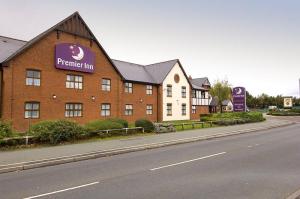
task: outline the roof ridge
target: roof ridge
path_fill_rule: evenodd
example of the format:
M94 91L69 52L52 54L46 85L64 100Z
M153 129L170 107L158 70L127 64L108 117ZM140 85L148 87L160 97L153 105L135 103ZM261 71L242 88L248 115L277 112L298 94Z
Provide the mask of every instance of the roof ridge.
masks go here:
M24 40L23 40L10 37L0 35L0 37L14 40L24 42L29 42Z
M192 78L192 80L201 79L207 78L208 80L208 77L199 77L197 78Z
M169 60L155 63L151 64L148 64L144 66L149 66L163 63L174 61L179 61L179 59L171 59L173 60Z
M113 59L111 60L113 61L117 61L126 63L131 64L132 64L143 67L146 65L143 65L131 62L121 60Z

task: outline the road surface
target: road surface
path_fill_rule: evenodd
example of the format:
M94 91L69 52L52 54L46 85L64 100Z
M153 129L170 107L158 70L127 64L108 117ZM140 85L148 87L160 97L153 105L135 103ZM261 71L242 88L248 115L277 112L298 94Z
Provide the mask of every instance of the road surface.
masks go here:
M137 199L160 199L164 198L181 199L185 198L206 199L242 198L268 199L285 198L300 188L300 123L295 125L247 134L216 139L149 150L67 164L4 174L0 174L0 198L10 199L17 198L70 198Z

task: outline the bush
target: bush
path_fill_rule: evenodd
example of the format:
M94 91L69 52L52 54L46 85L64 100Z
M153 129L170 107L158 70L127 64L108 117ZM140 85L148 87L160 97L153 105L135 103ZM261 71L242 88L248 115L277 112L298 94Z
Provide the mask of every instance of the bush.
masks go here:
M0 121L0 139L3 138L7 137L11 137L13 135L13 131L10 123L5 123L7 122Z
M225 125L225 126L229 125L242 124L246 123L264 121L265 119L262 113L258 112L234 112L230 113L222 113L212 114L207 116L201 117L201 121L211 121L215 124L220 125Z
M51 144L57 144L66 141L71 141L76 139L83 135L85 135L86 132L84 128L78 124L74 122L66 120L59 120L55 121L44 121L33 125L30 129L29 135L30 134L36 137L37 141L50 143Z
M128 121L125 120L120 118L111 118L107 120L114 122L121 124L122 124L123 128L128 128L129 124L128 125Z
M107 134L99 132L99 131L111 129L121 129L123 128L123 124L115 122L110 119L106 120L98 120L92 121L86 124L85 127L91 136L96 135L101 135L99 136L104 137L111 136L112 134ZM114 135L118 134L118 132L116 131L113 133ZM121 132L122 134L122 131Z
M135 121L135 126L138 127L143 127L145 132L153 132L154 130L154 124L150 121L146 119L140 119Z

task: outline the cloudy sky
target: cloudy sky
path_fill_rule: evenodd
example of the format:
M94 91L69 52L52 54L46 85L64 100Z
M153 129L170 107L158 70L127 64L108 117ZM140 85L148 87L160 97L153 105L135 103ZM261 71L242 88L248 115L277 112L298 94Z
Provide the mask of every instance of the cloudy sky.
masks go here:
M26 40L30 40L35 36L76 11L79 12L110 56L112 58L143 64L148 64L178 58L183 65L187 73L195 77L207 76L212 83L218 79L227 79L232 86L244 86L253 95L264 93L271 95L278 95L276 94L299 96L300 60L300 1L296 0L183 0L126 0L92 1L72 0L30 1L0 0L0 35Z

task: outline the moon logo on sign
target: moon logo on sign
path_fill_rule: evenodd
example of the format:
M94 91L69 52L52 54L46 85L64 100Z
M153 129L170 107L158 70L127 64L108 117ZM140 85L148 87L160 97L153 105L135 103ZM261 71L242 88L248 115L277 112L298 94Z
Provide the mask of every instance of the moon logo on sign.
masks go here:
M78 61L82 60L84 56L84 52L82 48L78 46L74 45L71 45L70 48L72 54L72 58Z
M242 89L241 88L237 88L237 92L236 92L239 96L242 92Z

